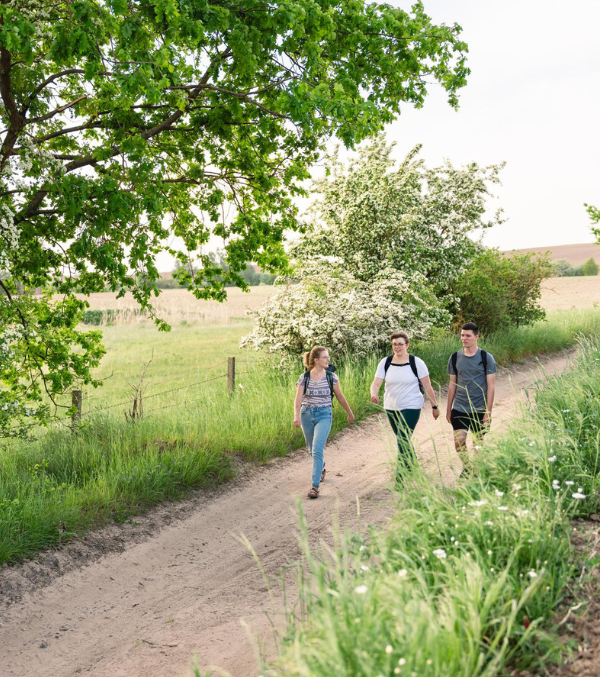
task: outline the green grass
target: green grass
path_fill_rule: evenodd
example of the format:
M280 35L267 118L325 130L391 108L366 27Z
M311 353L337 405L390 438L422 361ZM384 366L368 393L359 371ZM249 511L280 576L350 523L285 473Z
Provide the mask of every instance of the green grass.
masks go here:
M354 535L339 538L335 548L316 553L310 550L304 529L305 568L300 572L300 608L289 610L287 630L279 659L262 674L291 677L297 675L353 677L375 677L398 674L425 677L489 677L505 674L509 668L529 669L540 675L548 664L559 660L564 647L557 637L557 614L568 595L577 595L582 566L569 540L573 516L587 516L598 511L600 436L600 337L591 341L583 339L581 353L574 368L538 388L533 400L508 432L485 446L477 460L477 475L452 492L432 484L417 471L398 497L398 509L388 528L371 531L369 539Z
M273 367L272 361L238 350L239 338L249 330L249 325L221 326L177 325L171 333L160 333L147 325L105 327L104 334L108 353L99 373L105 384L85 400L83 421L77 435L59 424L32 443L8 443L0 453L0 563L17 561L108 521L139 513L164 500L182 497L193 487L215 486L234 476L236 459L261 463L304 445L301 431L292 426L294 384L303 367L282 371ZM599 311L571 312L551 315L549 321L531 328L513 329L488 340L484 345L503 364L544 352L553 352L573 345L578 334L600 331ZM339 373L343 389L359 421L378 409L369 402L368 391L380 354L367 361L341 363ZM459 347L457 339L443 337L411 348L429 364L434 382L445 383L447 357ZM144 419L130 423L123 416L131 396L130 383L137 382L143 363L152 358L145 380ZM228 396L224 377L202 382L225 373L227 355L238 357L238 378L234 396ZM342 408L334 406L333 434L348 425Z

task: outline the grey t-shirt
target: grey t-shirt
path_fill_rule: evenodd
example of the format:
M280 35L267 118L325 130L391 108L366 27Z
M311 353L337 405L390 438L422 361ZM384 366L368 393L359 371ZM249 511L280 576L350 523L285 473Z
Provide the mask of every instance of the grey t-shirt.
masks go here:
M487 352L487 371L485 375L481 355L481 348L472 356L465 356L463 350L459 350L457 354L457 389L451 409L465 413L476 411L486 411L487 381L486 374L496 374L496 364L492 355ZM451 358L448 362L448 374L454 374Z

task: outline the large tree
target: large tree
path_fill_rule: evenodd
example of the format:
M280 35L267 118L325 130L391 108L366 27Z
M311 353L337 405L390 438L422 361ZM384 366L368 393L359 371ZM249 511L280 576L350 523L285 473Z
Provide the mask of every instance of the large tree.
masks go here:
M436 81L447 91L452 107L468 73L459 26L434 25L418 1L410 11L356 0L293 0L271 3L241 0L0 0L0 84L2 128L0 135L0 276L0 334L14 356L1 371L0 411L24 411L25 401L39 399L41 384L52 397L68 388L76 377L87 381L100 355L99 336L82 336L75 328L83 303L72 295L109 288L131 291L148 312L158 276L154 258L174 235L183 241L182 252L171 251L183 261L190 255L203 264L192 280L187 280L198 297L223 299L227 283L245 284L239 274L249 259L272 271L285 268L282 231L297 227L293 199L327 139L335 135L349 147L379 130L399 113L402 104L422 105L430 83ZM223 237L229 272L214 264L203 248L212 233ZM53 295L34 297L27 291L51 288ZM0 428L9 435L9 414Z

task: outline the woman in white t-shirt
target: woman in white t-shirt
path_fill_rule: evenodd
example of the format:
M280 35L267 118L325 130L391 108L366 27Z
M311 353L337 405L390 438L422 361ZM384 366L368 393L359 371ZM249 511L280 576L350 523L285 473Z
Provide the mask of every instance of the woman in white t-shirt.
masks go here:
M378 404L380 386L385 380L384 408L391 426L397 439L399 452L398 480L404 468L410 469L415 461L411 438L419 419L424 400L421 385L432 404L432 412L435 420L440 416L436 396L432 387L427 367L422 359L408 354L409 338L405 332L399 331L390 336L394 356L380 360L370 391L372 403Z

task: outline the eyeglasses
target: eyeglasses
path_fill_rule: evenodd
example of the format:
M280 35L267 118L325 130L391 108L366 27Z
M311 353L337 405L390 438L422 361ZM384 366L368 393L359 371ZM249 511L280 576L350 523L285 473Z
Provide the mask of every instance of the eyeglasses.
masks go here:
M397 347L406 346L407 344L408 343L402 342L403 343L397 342L393 342L392 345L393 347Z

